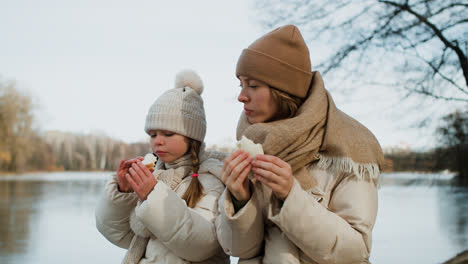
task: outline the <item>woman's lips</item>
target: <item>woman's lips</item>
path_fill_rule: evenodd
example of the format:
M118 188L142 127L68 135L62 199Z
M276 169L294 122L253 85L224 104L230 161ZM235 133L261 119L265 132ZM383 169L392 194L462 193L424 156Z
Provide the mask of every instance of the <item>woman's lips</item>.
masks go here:
M247 116L251 114L252 112L252 110L245 108L244 109L245 113Z

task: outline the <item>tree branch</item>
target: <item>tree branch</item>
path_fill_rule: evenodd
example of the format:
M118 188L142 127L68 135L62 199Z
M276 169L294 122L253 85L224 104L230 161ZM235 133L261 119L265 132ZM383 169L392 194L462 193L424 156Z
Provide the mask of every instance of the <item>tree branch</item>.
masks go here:
M455 42L455 45L447 39L439 29L425 17L418 13L412 9L410 7L407 3L403 5L398 3L386 0L378 0L379 2L393 6L400 9L404 10L413 15L417 18L432 30L435 34L442 42L456 53L464 75L466 84L468 87L468 60L463 52Z
M409 88L406 87L404 88L411 92L416 93L422 94L436 99L448 101L455 101L464 102L468 102L468 99L459 98L451 97L447 97L439 95L429 92L425 90L421 90Z
M445 46L443 50L443 54L442 55L438 66L434 66L431 62L427 60L422 56L421 56L417 50L416 45L408 38L404 36L403 36L410 44L411 47L415 50L415 54L416 58L417 58L429 66L433 71L433 78L436 74L438 75L443 79L450 83L460 91L465 94L468 94L468 91L461 87L457 84L450 78L446 77L441 71L440 73L440 68L445 62L444 58L445 56L446 50L449 48ZM430 92L426 90L427 94L428 93Z
M468 23L468 17L467 19L463 19L453 23L446 26L441 29L442 32L446 30L451 28L452 27L459 25L459 24Z
M393 19L401 12L397 11L391 16L389 16L387 21L379 28L375 30L369 35L353 44L344 47L339 51L331 59L332 62L327 66L324 65L326 64L319 64L319 68L321 66L325 66L325 70L323 72L324 75L334 68L337 68L341 63L349 54L358 49L358 47L362 46L369 42L381 31L382 31L388 27Z
M464 8L468 7L468 4L457 3L453 3L451 4L450 4L441 8L435 12L431 14L431 16L435 16L439 14L448 9L455 7L466 7Z

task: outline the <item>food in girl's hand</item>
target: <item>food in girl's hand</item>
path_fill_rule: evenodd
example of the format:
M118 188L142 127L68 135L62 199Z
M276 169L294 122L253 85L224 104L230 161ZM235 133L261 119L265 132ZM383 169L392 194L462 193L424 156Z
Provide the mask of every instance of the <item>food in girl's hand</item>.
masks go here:
M156 161L157 161L156 157L153 153L149 153L147 154L146 154L142 163L144 165L152 172L155 170L154 167Z
M242 136L241 140L238 141L236 145L238 150L239 149L248 152L251 157L254 158L258 154L264 154L263 148L261 144L256 144L251 140L249 139L244 136Z

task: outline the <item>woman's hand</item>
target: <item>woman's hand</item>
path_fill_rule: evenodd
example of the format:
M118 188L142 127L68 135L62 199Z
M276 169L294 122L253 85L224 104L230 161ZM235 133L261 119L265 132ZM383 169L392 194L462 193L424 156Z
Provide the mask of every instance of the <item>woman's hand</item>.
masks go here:
M282 200L286 199L293 185L294 178L293 178L291 166L286 162L274 156L258 154L252 164L256 179L270 188L271 188L275 196Z
M138 161L132 164L129 170L129 173L126 174L126 178L129 183L134 191L140 199L140 200L145 201L157 183L157 181L153 175L147 167L140 162L142 161Z
M247 177L248 174L252 168L251 164L252 160L248 153L241 150L238 150L233 153L229 157L225 159L223 167L221 173L221 180L226 186L234 197L239 201L245 201L249 200L251 195L249 185L249 181Z
M122 159L117 170L117 179L118 187L119 191L124 192L132 192L133 190L128 182L125 177L125 176L128 172L129 169L133 163L143 160L143 157L137 157L137 158L129 160Z

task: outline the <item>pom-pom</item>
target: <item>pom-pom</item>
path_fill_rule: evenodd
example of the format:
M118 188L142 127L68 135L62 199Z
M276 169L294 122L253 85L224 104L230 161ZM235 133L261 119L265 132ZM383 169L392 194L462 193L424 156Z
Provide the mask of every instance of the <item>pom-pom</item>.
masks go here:
M199 95L201 95L203 91L203 83L200 77L195 71L191 70L186 70L179 72L176 76L175 84L175 88L178 88L189 87L196 91Z

